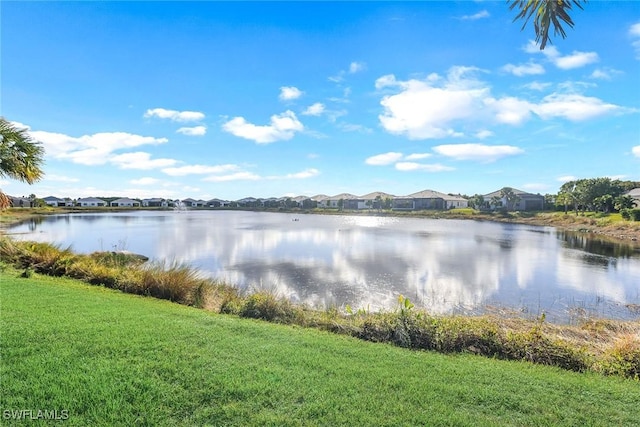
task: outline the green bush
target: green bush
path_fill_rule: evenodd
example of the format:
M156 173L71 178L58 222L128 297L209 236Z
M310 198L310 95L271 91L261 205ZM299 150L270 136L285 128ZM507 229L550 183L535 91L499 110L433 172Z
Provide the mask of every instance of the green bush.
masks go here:
M634 209L622 209L621 208L620 213L623 219L627 220L636 221L640 221L640 209L636 208Z
M627 336L617 341L612 348L607 351L596 365L595 370L600 371L605 374L610 375L619 375L633 379L640 380L640 339L634 336Z

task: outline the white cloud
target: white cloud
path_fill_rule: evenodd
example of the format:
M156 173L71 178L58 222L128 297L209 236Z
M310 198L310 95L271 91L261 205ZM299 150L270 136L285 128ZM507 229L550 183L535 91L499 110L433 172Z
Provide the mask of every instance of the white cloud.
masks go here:
M467 144L450 144L435 146L433 150L442 155L453 158L457 160L472 160L484 162L492 162L504 157L516 155L524 153L522 149L518 147L507 145L498 145L492 146L481 144L476 144L471 143Z
M131 185L152 185L156 184L160 182L158 179L150 177L142 177L144 178L130 180Z
M349 69L349 73L353 74L364 70L366 66L365 63L361 62L351 62Z
M98 165L107 163L112 152L121 149L131 148L146 145L158 145L168 142L168 139L143 136L121 132L116 132L98 133L91 135L86 135L79 137L74 137L63 134L43 131L31 131L30 134L34 139L41 142L47 156L58 159L64 159L69 160L75 163L87 165Z
M203 179L203 181L214 182L244 181L255 181L263 179L260 176L250 172L238 172L231 174L227 175L211 176Z
M317 169L313 168L312 168L296 173L288 174L282 177L269 177L269 179L306 179L314 177L319 175L320 173Z
M189 111L182 111L170 110L162 108L156 108L152 109L149 109L145 112L144 117L149 118L155 117L163 119L168 119L172 121L181 122L198 121L204 119L205 115L201 112Z
M495 134L491 131L487 130L479 130L474 136L479 139L485 139L494 135Z
M522 186L525 190L539 192L545 191L549 189L549 185L541 183L527 183Z
M558 68L566 70L582 67L589 64L594 63L599 61L599 55L595 52L586 52L574 51L569 55L562 56L555 46L547 46L544 50L540 50L535 41L530 40L528 44L523 49L525 52L535 54L541 53Z
M287 87L285 86L280 88L281 93L280 91L279 99L283 101L288 101L297 99L301 97L303 93L302 91L295 87Z
M372 129L365 126L359 124L345 123L339 123L338 126L340 129L346 132L357 132L365 134L369 134L374 133Z
M180 133L189 136L202 136L206 134L206 129L208 129L204 126L196 126L194 127L182 127L180 128L175 132Z
M241 168L237 165L233 164L224 164L222 165L207 166L205 165L192 165L161 169L166 174L172 176L182 176L204 174L217 174L231 172L239 170Z
M589 77L593 79L610 80L611 80L614 75L624 74L620 71L612 68L604 67L606 68L599 68L594 70Z
M500 99L488 98L484 100L485 105L490 106L495 113L495 119L500 123L515 125L521 124L531 116L532 104L526 101L513 97L506 97Z
M320 173L317 169L311 168L300 172L288 174L280 176L268 176L264 177L254 173L246 171L242 171L225 175L214 175L203 179L203 181L214 182L243 181L272 180L308 179L319 175Z
M632 149L632 151L633 155L640 158L640 145L638 146L634 146Z
M623 180L627 178L627 175L621 174L617 174L619 175L610 175L606 177L610 179L613 180Z
M535 75L544 74L545 70L543 66L537 63L529 62L530 63L518 65L508 64L502 67L503 71L507 72L519 77L529 75Z
M607 114L613 112L621 111L622 108L613 104L608 104L597 98L584 96L577 94L562 94L554 93L543 98L542 102L532 107L533 111L542 118L545 119L556 117L561 117L571 121L583 121Z
M319 102L318 102L311 105L303 112L302 113L303 115L318 116L322 115L325 111L325 105Z
M408 160L421 160L432 156L432 154L428 153L416 153L408 155L403 159Z
M465 15L460 18L460 19L465 20L476 20L490 17L490 13L486 10L482 10L482 11L476 13L472 15Z
M46 174L44 178L48 181L63 182L78 182L79 180L78 178L74 178L60 175L52 174Z
M151 159L151 154L144 152L132 152L111 156L108 161L123 169L129 169L146 170L165 167L173 165L177 163L177 161L173 159L162 158L160 159Z
M388 165L396 162L403 158L403 154L398 152L389 152L381 154L372 156L366 159L365 163L369 165L374 165L378 166L383 165Z
M636 53L636 59L640 59L640 22L633 24L629 29L629 35L634 39L632 42L632 46L634 49Z
M434 79L421 80L397 81L393 75L384 76L376 80L376 88L394 87L400 90L398 94L384 96L380 102L385 112L378 117L384 129L391 133L405 135L411 139L422 139L461 136L452 126L454 122L475 117L481 108L481 100L489 94L489 87L467 75L476 69L465 67L452 67L445 82L438 87L433 84Z
M465 136L457 127L463 128L480 123L485 127L487 122L519 125L531 118L533 112L544 120L560 117L572 121L582 121L617 112L636 111L605 102L597 98L580 95L580 91L593 84L580 83L580 87L575 83L559 85L564 93L553 93L536 102L512 96L497 98L491 96L489 85L476 79L470 73L478 70L473 68L463 67L452 67L444 80L435 75L431 75L424 80L399 81L392 75L386 75L377 79L375 83L377 89L393 90L397 93L384 95L380 102L385 111L378 116L382 127L389 133L406 136L410 139L434 139ZM481 136L490 135L484 131Z
M256 125L248 122L242 117L236 117L229 121L223 124L223 130L236 136L251 140L259 144L265 144L280 140L288 140L292 138L296 132L304 130L303 125L292 111L288 110L280 115L272 115L270 125Z
M564 175L566 176L561 176L556 179L559 182L564 183L577 180L577 177L576 177L572 175Z
M598 62L599 60L597 53L593 52L581 52L575 51L570 55L554 58L553 59L553 63L559 68L566 70L570 69L579 68L592 63Z
M548 88L552 85L551 83L539 82L535 81L522 86L524 87L531 90L542 91Z
M413 162L398 162L395 166L396 169L400 171L416 171L439 172L450 171L455 170L455 168L439 164L424 164Z

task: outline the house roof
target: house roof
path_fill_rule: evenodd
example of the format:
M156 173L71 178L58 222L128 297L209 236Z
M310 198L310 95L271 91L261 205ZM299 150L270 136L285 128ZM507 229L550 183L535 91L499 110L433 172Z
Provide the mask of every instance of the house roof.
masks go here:
M635 188L626 193L626 195L636 198L640 198L640 188Z
M106 201L104 200L93 197L89 197L87 198L82 198L78 199L78 202L99 202L106 203Z
M312 196L311 199L315 201L320 201L324 200L329 199L329 196L328 196L324 194L317 194L319 195Z
M348 193L341 193L339 194L328 198L331 200L348 199L359 199L360 197L356 195Z
M128 198L119 198L114 200L110 203L124 203L128 202L139 203L137 202L139 201Z
M531 196L544 198L545 197L537 194L530 193L511 187L510 187L515 194L519 196ZM495 196L500 197L502 197L501 193L502 189L503 188L500 189L495 191L488 194L483 195L484 199L490 198ZM505 188L507 187L502 187Z
M422 191L411 194L407 196L402 197L405 198L414 198L419 199L423 198L428 199L432 199L436 198L447 199L451 197L446 194L436 191L427 189Z
M45 197L41 200L48 201L56 201L60 202L65 200L54 196L48 196L46 197Z
M374 200L378 197L379 197L384 200L384 199L389 198L394 198L395 196L391 194L378 191L374 192L372 192L367 194L360 197L361 199L370 200Z

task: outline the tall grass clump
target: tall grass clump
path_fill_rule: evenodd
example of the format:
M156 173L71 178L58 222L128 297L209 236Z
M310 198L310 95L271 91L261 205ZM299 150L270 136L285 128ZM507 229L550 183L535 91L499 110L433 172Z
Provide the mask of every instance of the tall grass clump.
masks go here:
M604 353L593 369L599 371L607 375L617 375L640 380L640 337L636 335L628 334L618 339L609 349L607 349Z
M242 317L258 319L279 323L304 325L304 314L302 308L295 305L285 298L279 298L272 292L262 290L251 294L244 298L239 308L238 315Z
M138 286L138 293L187 305L192 305L203 306L209 281L200 276L198 271L193 268L183 264L175 263L155 262L141 268Z

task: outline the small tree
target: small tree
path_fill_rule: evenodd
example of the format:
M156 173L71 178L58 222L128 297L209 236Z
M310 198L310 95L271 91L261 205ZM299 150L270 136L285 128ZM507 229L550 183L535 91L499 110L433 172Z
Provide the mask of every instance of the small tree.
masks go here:
M520 197L516 194L512 188L508 187L505 187L501 190L500 195L505 199L507 206L506 206L508 211L509 211L514 209L516 204L520 201Z
M625 195L624 195L617 197L614 201L614 209L618 211L621 211L625 209L630 209L634 207L634 200L631 196Z
M490 200L490 205L494 207L494 209L502 205L502 199L498 196L492 196L492 198Z
M41 168L43 162L44 150L39 142L32 139L26 129L18 128L3 117L0 117L0 178L6 177L31 184L40 180L44 174ZM0 190L0 209L6 209L10 204L9 198Z

